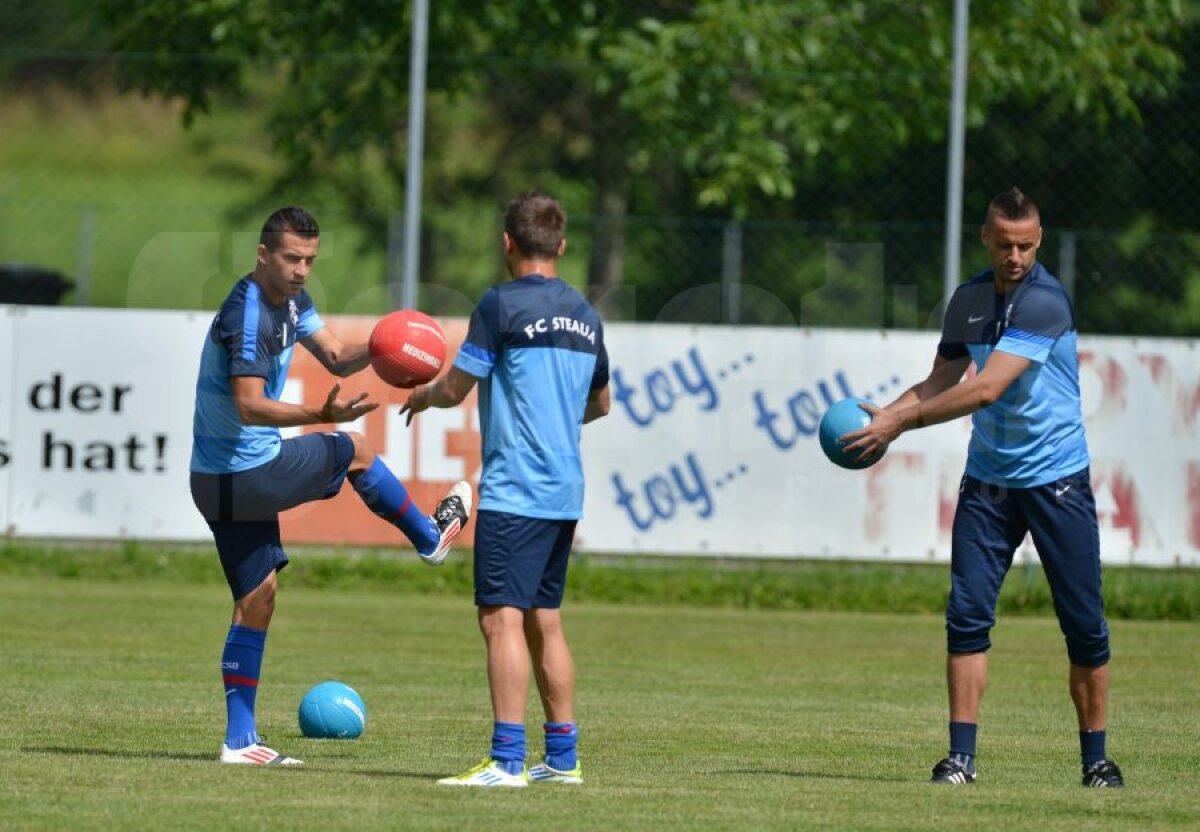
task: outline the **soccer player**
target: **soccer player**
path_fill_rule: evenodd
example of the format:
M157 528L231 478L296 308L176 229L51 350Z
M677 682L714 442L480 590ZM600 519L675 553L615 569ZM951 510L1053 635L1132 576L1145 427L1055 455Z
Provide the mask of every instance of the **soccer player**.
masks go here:
M278 753L261 742L256 730L255 704L267 631L274 611L278 572L289 562L281 545L278 513L306 502L334 497L347 477L369 509L400 529L427 564L439 565L469 516L472 500L469 484L456 483L431 516L423 514L360 432L330 431L281 440L280 427L349 422L377 408L364 393L347 400L339 397L340 385L335 383L320 407L280 402L295 343L301 343L335 376L348 376L364 368L369 360L365 344L344 345L325 328L305 287L320 245L316 220L301 208L287 207L273 213L262 228L254 271L237 282L214 318L203 347L197 384L190 486L194 502L211 529L235 606L221 662L228 727L219 758L222 763L298 765L301 761Z
M574 665L564 634L560 612L573 534L582 511L584 482L579 449L581 425L609 413L608 364L600 317L583 297L557 277L556 263L565 251L566 216L557 200L529 191L510 202L505 211L503 241L506 265L511 280L486 292L471 316L467 337L449 373L431 385L416 388L404 408L412 416L430 407L454 407L480 382L479 403L483 450L474 556L475 594L480 629L485 640L494 725L489 756L464 774L439 780L442 785L524 787L530 782L582 784L574 710ZM546 719L544 761L526 770L525 714L530 656Z
M1075 323L1072 304L1061 284L1036 259L1042 236L1038 208L1032 199L1014 187L990 201L980 235L991 266L957 288L946 309L940 345L930 375L883 409L867 406L874 419L868 427L845 435L863 459L877 458L902 432L972 415L973 428L952 531L951 590L946 614L948 647L949 755L933 767L933 782L962 785L976 781L976 737L980 706L987 680L987 656L1000 586L1026 533L1031 533L1049 583L1070 662L1069 687L1077 715L1084 787L1124 787L1121 771L1105 752L1109 677L1109 632L1102 605L1098 525L1089 475L1089 458L1081 410ZM961 381L971 362L978 368L975 377Z

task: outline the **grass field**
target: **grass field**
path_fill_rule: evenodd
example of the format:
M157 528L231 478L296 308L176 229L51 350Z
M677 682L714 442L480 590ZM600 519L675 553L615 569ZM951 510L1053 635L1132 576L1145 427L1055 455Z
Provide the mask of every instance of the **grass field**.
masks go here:
M0 620L5 648L0 684L7 702L0 724L0 827L16 829L110 828L453 829L1108 829L1195 828L1200 816L1196 655L1200 655L1200 623L1115 621L1110 751L1125 769L1130 789L1109 793L1080 788L1073 712L1066 694L1064 652L1054 621L1043 617L1009 617L998 628L981 733L980 784L966 789L935 788L924 781L946 745L940 616L743 610L590 603L567 605L566 622L577 657L585 787L542 787L506 793L438 788L433 779L466 768L484 755L490 728L481 643L467 598L406 594L400 589L288 586L286 571L259 698L260 728L278 748L308 760L303 769L235 769L214 763L224 724L217 667L229 609L224 586L134 576L121 582L9 573L0 582ZM359 689L369 709L367 732L359 742L315 741L299 737L295 707L310 684L336 677ZM531 697L528 725L537 751L540 716Z

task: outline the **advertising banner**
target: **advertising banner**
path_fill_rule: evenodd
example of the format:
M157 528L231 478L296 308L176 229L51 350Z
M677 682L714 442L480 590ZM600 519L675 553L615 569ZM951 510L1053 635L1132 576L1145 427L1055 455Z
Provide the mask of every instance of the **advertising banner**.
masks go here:
M14 344L6 362L10 380L3 394L11 406L11 420L4 435L10 449L6 490L10 534L38 537L201 539L209 532L191 502L188 481L192 409L200 346L211 315L175 312L10 307Z
M949 558L950 531L971 430L968 418L904 434L877 465L862 471L839 470L824 458L816 435L820 417L832 402L854 395L885 404L925 377L935 357L937 333L619 325L608 328L614 406L610 417L584 429L589 495L579 534L582 546L600 551L924 560ZM1080 338L1080 385L1101 534L1102 557L1109 563L1200 565L1200 370L1194 343L1154 339Z
M948 559L950 529L970 431L969 418L905 434L873 468L849 472L827 462L816 439L819 419L830 404L852 394L885 404L926 375L935 355L937 333L615 324L606 327L613 407L610 415L581 429L587 498L576 546L593 551L727 557L845 557L912 561ZM206 540L209 532L190 500L188 476L196 369L212 313L0 307L0 518L8 534L26 537ZM1192 341L1085 337L1080 339L1080 383L1104 560L1111 563L1200 565L1200 368ZM382 406L346 428L362 432L427 511L457 479L478 482L481 444L475 392L457 409L425 411L407 427L398 410L408 393L384 384L369 369L341 381L344 398L365 391ZM352 546L403 545L399 532L367 511L348 486L335 498L294 509L280 518L285 541ZM320 405L336 380L306 350L297 347L284 399ZM325 316L332 331L347 344L366 340L374 319L354 316ZM465 333L465 320L442 320L452 360ZM286 436L330 427L286 428Z

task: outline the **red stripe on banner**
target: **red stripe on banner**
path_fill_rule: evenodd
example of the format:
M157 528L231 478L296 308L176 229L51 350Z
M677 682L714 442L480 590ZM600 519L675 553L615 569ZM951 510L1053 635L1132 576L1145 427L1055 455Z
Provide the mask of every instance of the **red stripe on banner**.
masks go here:
M398 518L405 514L412 503L411 496L406 496L405 502L403 504L394 514L392 514L390 519Z
M258 683L258 680L250 677L231 675L223 675L223 681L227 684L231 684L252 687L257 687Z

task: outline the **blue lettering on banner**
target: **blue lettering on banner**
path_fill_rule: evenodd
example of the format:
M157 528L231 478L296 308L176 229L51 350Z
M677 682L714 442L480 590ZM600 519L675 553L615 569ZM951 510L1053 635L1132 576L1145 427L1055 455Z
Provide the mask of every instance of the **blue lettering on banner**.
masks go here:
M626 513L631 523L640 531L648 531L658 520L671 520L682 505L691 506L699 518L706 519L712 516L714 509L712 497L704 474L694 453L690 452L684 457L683 464L669 464L666 474L655 474L641 484L640 495L626 486L624 479L620 473L612 474L611 480L616 492L616 502Z
M611 373L612 397L632 423L643 430L674 411L682 402L693 401L702 412L716 411L722 403L713 377L723 382L755 362L753 353L738 354L710 372L697 347L692 346L681 357L644 371L639 380L630 379L619 367ZM697 450L687 450L681 460L637 482L617 470L610 475L615 502L635 529L643 533L682 514L708 520L716 512L713 491L721 491L749 471L747 464L734 462L733 467L712 477L704 475ZM844 370L838 368L829 378L817 379L772 402L769 391L761 389L750 391L754 424L777 450L789 451L802 439L815 436L824 412L836 402L856 395ZM861 397L873 401L901 382L896 375Z
M763 430L776 447L785 450L791 449L801 436L812 436L818 429L822 415L836 401L854 396L844 371L840 370L835 373L833 380L840 395L836 396L829 382L822 380L816 383L816 392L821 400L812 391L805 389L796 390L787 400L787 414L790 418L781 425L781 413L768 405L765 393L759 389L753 393L753 400L757 416L755 426Z
M701 410L711 411L718 407L720 400L717 390L697 348L693 347L685 354L688 365L682 360L671 361L667 368L655 368L644 375L639 388L628 384L620 368L612 371L612 397L622 408L631 421L643 428L650 426L658 415L670 413L680 399L687 397L699 399Z

